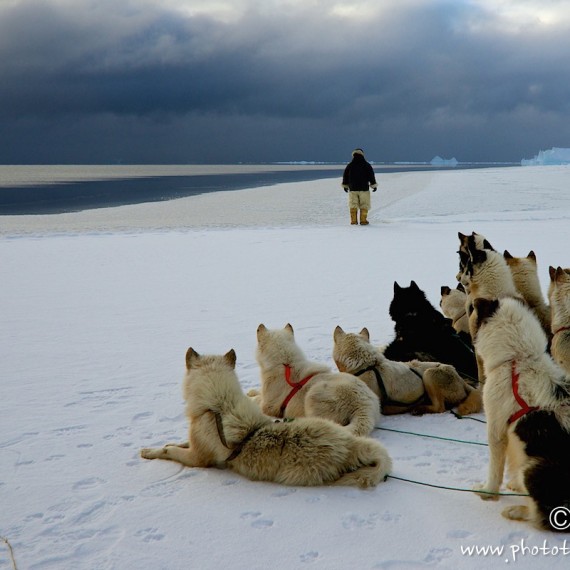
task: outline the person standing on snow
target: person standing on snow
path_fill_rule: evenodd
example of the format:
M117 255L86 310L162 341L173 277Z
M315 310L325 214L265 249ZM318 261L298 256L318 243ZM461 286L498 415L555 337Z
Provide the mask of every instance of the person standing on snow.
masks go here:
M352 153L352 160L346 167L344 171L342 183L343 188L349 195L349 206L351 222L352 226L358 224L358 210L360 210L360 225L368 225L367 216L369 210L371 206L371 201L369 188L371 187L374 193L376 191L377 185L374 172L372 166L365 160L363 149L357 148Z

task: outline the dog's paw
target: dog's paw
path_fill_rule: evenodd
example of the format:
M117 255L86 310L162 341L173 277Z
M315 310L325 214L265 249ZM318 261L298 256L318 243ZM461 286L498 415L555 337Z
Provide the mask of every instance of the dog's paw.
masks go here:
M140 452L141 457L145 459L155 459L161 456L163 449L164 448L143 448Z
M512 480L509 480L506 486L508 489L516 493L524 493L527 491L524 487L520 482L515 479L510 479Z
M482 500L486 500L497 501L499 498L498 491L491 489L487 488L486 484L478 484L473 487L472 491L479 495Z
M508 519L522 521L529 520L530 511L527 505L515 505L506 508L501 512L502 516Z

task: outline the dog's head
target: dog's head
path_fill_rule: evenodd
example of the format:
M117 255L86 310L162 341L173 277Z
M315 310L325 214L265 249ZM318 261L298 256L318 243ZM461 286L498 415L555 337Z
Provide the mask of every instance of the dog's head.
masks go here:
M185 359L186 365L186 373L183 385L183 394L185 399L189 400L192 391L194 401L202 398L198 395L203 392L210 393L211 391L207 385L200 386L200 379L208 379L208 383L214 378L227 378L227 371L235 371L236 359L236 354L234 349L229 350L225 355L200 355L191 347L187 350ZM199 373L205 371L205 375Z
M536 266L537 262L536 254L532 250L528 253L526 257L522 258L523 257L514 257L508 250L504 250L503 256L505 260L510 267L514 266L528 264L532 264Z
M469 281L473 271L473 255L475 251L495 251L489 241L482 235L474 232L470 235L466 235L459 232L460 247L458 252L459 258L459 270L456 276L457 281L468 287Z
M281 329L268 329L264 324L260 324L257 329L257 349L256 354L258 362L262 367L271 367L280 364L291 364L295 359L303 357L301 350L295 343L294 332L292 325L288 324Z
M485 249L494 251L493 247L488 240L484 236L473 231L470 235L466 235L459 232L458 233L460 244L459 251L467 253L469 247L469 243L473 242L478 249Z
M462 285L460 283L456 289L452 289L447 286L441 286L441 293L440 306L443 313L447 318L455 319L460 315L465 312L466 294Z
M393 321L397 323L406 317L413 316L430 310L436 310L427 299L426 294L419 287L416 282L412 280L409 287L401 287L395 280L394 285L394 295L389 307L389 314Z
M234 370L237 357L234 349L232 349L223 355L199 355L191 346L186 353L186 365L187 371L194 369L203 369L209 367L221 366L229 367Z
M354 373L363 368L371 365L377 357L378 349L374 348L370 343L370 337L368 329L364 328L358 333L346 333L339 325L334 330L333 337L334 341L333 354L333 359L337 367L340 372Z

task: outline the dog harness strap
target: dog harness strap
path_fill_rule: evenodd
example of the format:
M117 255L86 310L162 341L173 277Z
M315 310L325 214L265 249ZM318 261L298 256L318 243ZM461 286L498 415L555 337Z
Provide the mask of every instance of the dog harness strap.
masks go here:
M570 330L570 326L565 326L560 328L553 333L553 337L554 336L561 332L568 330Z
M512 390L515 398L521 409L511 415L508 421L508 425L516 421L528 413L540 409L537 407L533 407L529 406L525 400L519 395L518 388L519 374L516 369L516 362L513 360L511 370Z
M452 320L452 326L454 325L467 314L466 311L462 311L464 312L462 313L458 316Z
M223 429L223 424L221 415L219 412L211 411L214 415L217 429L220 440L224 447L228 448L227 441L226 441Z
M301 388L311 380L316 374L312 374L295 383L291 381L291 374L292 370L291 365L285 364L285 379L287 383L292 389L283 402L280 408L280 413L282 418L288 404L291 400Z
M238 443L236 447L232 450L230 455L226 458L226 462L232 461L238 457L246 443L252 438L259 429L259 427L249 432L242 441ZM221 413L211 410L214 415L216 421L216 425L219 437L222 445L228 449L232 449L228 445L223 429L223 423Z
M232 461L236 459L242 451L247 442L253 437L260 428L256 428L247 434L245 438L234 448L230 455L226 458L226 462Z
M380 392L380 407L382 412L384 407L390 405L398 407L403 407L410 408L422 402L425 397L425 393L420 396L416 401L407 403L394 400L389 397L381 374L377 366L373 365L352 374L355 376L359 376L371 371L374 373ZM416 374L423 382L422 375L416 370L410 367L410 370Z
M371 371L374 373L379 388L380 394L380 407L381 411L386 404L390 401L387 392L383 379L380 372L376 366L372 365L369 367L354 373L354 376L359 376Z

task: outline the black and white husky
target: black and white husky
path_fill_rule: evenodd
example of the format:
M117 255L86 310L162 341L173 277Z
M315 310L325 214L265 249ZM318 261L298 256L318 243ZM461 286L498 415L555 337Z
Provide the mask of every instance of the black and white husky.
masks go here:
M529 494L529 504L507 507L502 513L506 518L529 521L539 528L570 531L570 517L567 526L555 516L558 512L570 516L570 394L570 376L554 362L546 351L547 338L536 316L520 300L509 298L491 300L476 298L473 303L470 324L476 332L475 347L484 362L487 379L482 395L486 414L490 458L487 482L477 491L483 491L480 498L496 500L503 478L505 464L508 459L512 488Z

